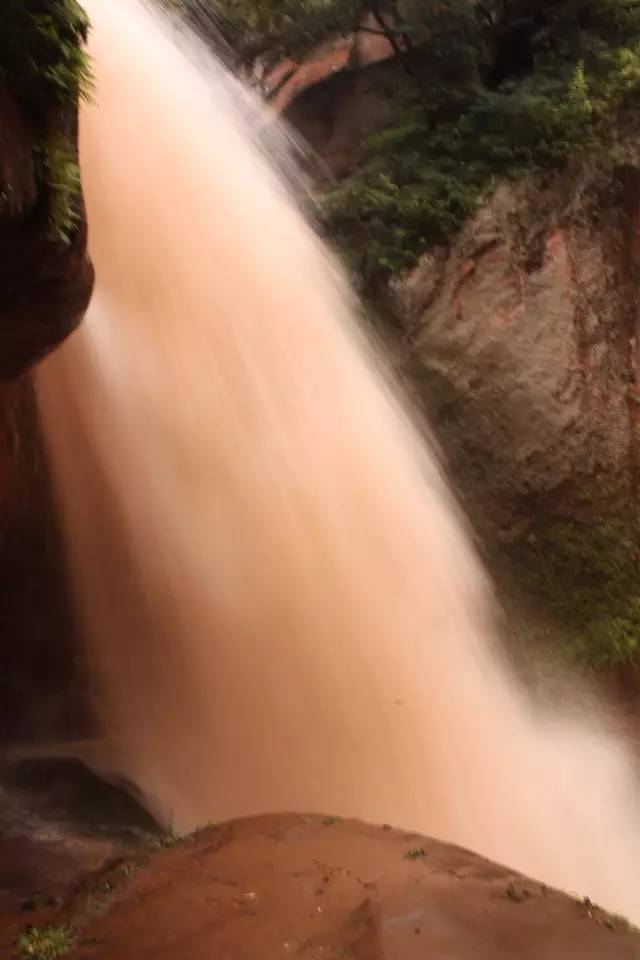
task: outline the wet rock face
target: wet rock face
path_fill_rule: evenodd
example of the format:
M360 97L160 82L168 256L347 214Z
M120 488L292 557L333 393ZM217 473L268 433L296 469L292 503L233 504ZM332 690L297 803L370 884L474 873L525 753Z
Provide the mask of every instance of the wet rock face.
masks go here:
M83 214L67 241L51 230L51 197L49 188L38 179L36 168L38 138L23 110L0 83L0 381L12 380L39 361L67 337L79 324L90 299L94 277L86 251L87 230ZM63 118L62 126L69 122Z

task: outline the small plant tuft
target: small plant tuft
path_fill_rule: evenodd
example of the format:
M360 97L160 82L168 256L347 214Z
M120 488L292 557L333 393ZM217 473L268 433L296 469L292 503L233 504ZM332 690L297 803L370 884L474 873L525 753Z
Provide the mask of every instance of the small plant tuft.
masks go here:
M425 851L422 847L409 850L405 855L405 859L414 860L421 859L425 857Z
M31 958L31 960L55 960L68 954L75 945L75 939L71 930L65 927L48 927L41 930L34 927L19 937L13 955L17 958Z
M181 839L172 829L154 839L154 845L159 849L169 849L177 845Z

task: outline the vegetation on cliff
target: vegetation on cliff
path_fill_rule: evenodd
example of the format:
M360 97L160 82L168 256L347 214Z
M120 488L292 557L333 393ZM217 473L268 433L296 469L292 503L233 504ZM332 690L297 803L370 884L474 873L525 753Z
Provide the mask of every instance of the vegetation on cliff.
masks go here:
M54 237L67 242L79 219L78 202L80 187L75 144L76 112L78 101L91 92L91 71L84 47L89 26L88 19L76 0L5 0L3 10L3 26L0 32L0 80L13 97L35 131L34 157L37 180L49 194L50 220Z
M597 668L637 664L640 651L640 532L637 519L615 517L586 522L568 518L534 524L523 540L509 549L510 560L522 585L559 623L569 657Z
M334 35L359 29L385 34L396 50L399 65L393 126L366 139L362 162L341 181L327 186L323 203L327 227L337 237L357 271L375 286L397 269L411 265L425 249L446 239L472 212L495 178L562 168L576 151L610 149L621 120L631 123L640 98L640 5L621 0L445 0L433 5L413 0L280 0L257 4L251 0L220 0L213 5L221 17L226 36L244 58L262 57L269 63L286 54L299 56Z
M597 150L600 144L609 143L620 113L635 106L640 88L640 11L632 13L621 3L583 1L543 6L538 14L504 21L506 11L517 5L502 5L502 18L493 17L491 28L482 25L479 5L458 14L448 52L437 53L437 70L404 79L395 126L369 138L363 164L327 196L328 225L354 252L368 235L371 279L385 278L395 269L411 265L426 248L447 238L475 210L478 201L496 179L564 167L576 150Z
M51 108L61 103L75 103L90 90L90 72L83 45L87 37L89 22L85 13L75 0L5 0L3 12L3 30L0 36L0 72L4 81L18 99L22 101L33 117L44 122Z

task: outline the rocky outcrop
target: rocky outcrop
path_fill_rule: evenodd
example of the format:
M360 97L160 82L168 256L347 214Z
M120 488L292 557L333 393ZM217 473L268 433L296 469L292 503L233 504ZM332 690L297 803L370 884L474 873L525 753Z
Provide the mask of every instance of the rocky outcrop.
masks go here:
M393 282L411 366L448 455L451 471L466 498L483 509L472 511L479 525L507 538L518 533L532 514L561 512L569 501L577 509L586 486L610 500L629 491L636 480L634 422L630 405L635 384L635 361L632 337L632 297L625 271L625 212L614 204L597 224L562 217L558 186L545 190L539 187L501 187L448 247L429 252L415 269Z

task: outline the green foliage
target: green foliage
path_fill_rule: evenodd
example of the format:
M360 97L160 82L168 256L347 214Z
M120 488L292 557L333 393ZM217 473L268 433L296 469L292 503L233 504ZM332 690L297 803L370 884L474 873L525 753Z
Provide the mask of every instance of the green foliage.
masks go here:
M68 243L79 219L78 202L80 183L75 147L67 128L66 112L75 110L80 99L90 97L92 90L91 68L84 47L89 27L87 16L76 0L3 0L3 27L0 33L0 76L12 92L41 138L36 157L40 180L48 188L50 195L50 218L52 239ZM56 135L50 132L57 127Z
M602 522L591 527L576 522L556 522L530 536L527 541L511 551L517 568L524 572L528 587L564 625L571 655L592 666L600 667L638 662L640 654L640 531L637 524L620 522Z
M421 0L263 0L259 3L254 0L186 0L186 4L192 8L205 6L215 11L230 42L249 59L265 55L272 61L279 57L304 55L312 47L337 35L356 30L368 17L368 28L386 34L402 47L429 40L433 55L440 55L443 60L450 60L452 53L458 61L462 55L473 61L482 47L482 38L486 31L486 22L477 16L473 4L466 0L441 0L437 3L425 3ZM185 0L172 0L182 4ZM456 49L450 49L453 41Z
M223 31L231 44L248 60L265 55L272 62L283 56L297 56L306 52L316 44L330 37L354 28L358 21L362 7L362 0L262 0L258 3L253 0L207 0L218 15Z
M532 71L523 77L504 79L495 90L473 79L464 90L457 84L436 83L426 98L418 85L404 79L404 110L399 112L398 125L366 140L362 162L351 176L327 190L324 208L328 230L340 240L352 264L365 272L365 280L385 279L393 270L411 265L428 246L442 242L465 221L497 177L508 178L543 170L562 169L573 154L609 142L622 111L631 111L640 101L640 21L635 20L634 32L608 40L580 31L570 46L564 39L553 47L547 31Z
M68 244L80 220L80 214L77 202L81 189L80 171L75 154L71 150L63 137L54 140L47 146L44 156L47 172L47 181L51 190L51 197L49 217L51 225L52 237Z
M376 30L387 34L403 53L406 71L399 71L393 125L382 133L367 138L358 168L342 181L326 187L322 210L328 231L337 238L355 269L373 284L386 279L392 271L412 264L424 249L445 239L465 221L497 177L513 177L542 170L562 169L574 152L608 142L621 112L631 115L640 101L640 5L626 0L482 0L441 0L436 4L417 0L263 0L199 0L216 8L231 42L248 60L260 55L269 63L285 55L297 56L322 41L358 26L366 14Z
M74 946L74 937L69 929L62 927L49 927L42 930L34 927L28 932L21 935L18 939L14 953L16 958L31 958L31 960L55 960L68 954Z
M402 125L368 138L364 161L354 173L324 195L325 220L331 232L339 238L355 260L352 252L365 249L371 278L411 265L425 249L448 238L474 211L479 200L497 177L510 177L522 171L563 166L577 145L588 145L594 138L592 112L582 63L567 78L544 81L532 78L519 84L507 84L498 92L479 88L454 119L431 123L422 105L403 117Z
M92 76L82 42L86 36L88 22L84 13L74 0L60 0L58 4L54 5L49 13L34 14L33 21L40 37L49 54L41 69L41 81L48 85L51 95L75 104L80 99L88 99L92 90Z
M88 96L91 91L91 71L84 47L89 25L86 15L76 0L3 0L3 28L0 34L0 75L37 121L56 104L76 104L80 98Z

